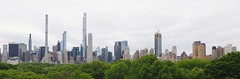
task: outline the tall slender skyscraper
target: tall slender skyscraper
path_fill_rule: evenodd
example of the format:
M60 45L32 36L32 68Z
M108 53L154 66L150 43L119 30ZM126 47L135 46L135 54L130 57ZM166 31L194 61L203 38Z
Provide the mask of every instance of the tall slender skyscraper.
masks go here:
M83 46L83 52L85 56L85 60L87 56L87 13L84 13L83 20L83 34L82 32L83 36L83 44L82 42Z
M67 42L66 38L67 36L66 35L66 31L64 31L63 36L63 52L67 51L66 50L66 40Z
M47 50L48 46L48 15L46 13L45 21L46 25L45 23L45 54L48 53L48 48Z
M93 58L92 57L92 45L93 47L92 38L92 33L89 33L88 36L88 44L87 57L87 62L92 62Z
M154 38L155 39L154 44L155 55L158 57L162 57L162 36L160 32L159 34L159 31L155 33Z
M64 64L68 64L69 62L68 57L68 53L66 49L66 37L67 39L66 35L66 31L64 31L63 36L63 51L64 55L63 53L64 59L63 57L64 61Z
M31 55L32 52L32 43L31 34L29 34L29 39L28 50Z
M48 63L49 58L48 53L48 15L46 13L45 22L45 58L44 56L45 60L44 58L45 61L44 62Z

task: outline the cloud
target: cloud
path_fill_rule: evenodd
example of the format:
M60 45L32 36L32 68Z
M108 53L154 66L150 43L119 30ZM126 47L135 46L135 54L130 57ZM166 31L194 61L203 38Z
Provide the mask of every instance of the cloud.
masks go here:
M82 20L83 12L88 12L88 32L93 33L93 47L95 48L99 46L102 47L108 46L110 51L113 51L114 42L117 40L128 40L131 53L138 49L149 48L153 48L153 41L154 33L159 30L163 35L163 50L172 48L172 46L177 46L179 55L184 51L188 53L192 53L192 44L194 40L199 40L207 44L207 52L211 53L211 46L218 45L224 46L227 42L240 47L238 33L240 29L239 24L240 17L239 15L240 11L239 0L233 0L229 1L223 0L203 0L199 1L187 0L150 0L146 1L134 0L121 0L117 1L109 0L83 0L79 1L71 0L50 0L52 1L40 0L33 1L27 0L20 0L22 1L15 0L7 1L0 1L0 12L1 10L0 19L0 45L14 41L27 43L28 39L28 34L31 33L33 38L33 45L40 46L44 45L44 30L45 14L49 14L49 45L51 46L56 44L58 40L62 40L62 35L63 31L67 31L67 49L70 50L74 46L79 46L82 42Z

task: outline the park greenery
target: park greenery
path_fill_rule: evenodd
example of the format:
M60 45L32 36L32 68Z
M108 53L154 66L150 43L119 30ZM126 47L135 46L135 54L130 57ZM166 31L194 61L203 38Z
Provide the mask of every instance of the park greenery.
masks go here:
M97 60L90 63L80 64L64 64L56 65L58 64L38 63L22 63L15 65L4 63L0 63L0 79L240 79L240 52L233 52L222 56L222 57L213 60L205 59L188 59L175 62L168 61L164 61L157 59L155 55L149 55L142 57L138 60L122 60L116 61L112 63L102 62Z

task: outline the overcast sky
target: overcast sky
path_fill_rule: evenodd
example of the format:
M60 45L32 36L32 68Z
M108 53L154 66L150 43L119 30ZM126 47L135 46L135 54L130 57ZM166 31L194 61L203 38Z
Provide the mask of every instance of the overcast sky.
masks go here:
M84 12L87 12L88 23L87 32L93 33L93 48L108 46L110 51L113 51L114 42L118 40L128 40L131 53L132 54L138 49L153 48L154 44L154 33L159 30L162 34L163 38L163 50L167 49L171 50L172 46L178 46L178 55L185 50L188 54L192 52L192 45L193 41L199 40L207 44L207 53L210 54L212 46L225 46L225 44L230 43L236 46L240 47L240 0L0 0L0 49L2 45L11 42L22 42L28 44L29 33L31 33L34 46L44 46L45 13L49 15L49 45L51 46L56 44L58 40L62 40L62 33L67 30L67 49L70 50L74 46L79 46L82 42L82 17Z

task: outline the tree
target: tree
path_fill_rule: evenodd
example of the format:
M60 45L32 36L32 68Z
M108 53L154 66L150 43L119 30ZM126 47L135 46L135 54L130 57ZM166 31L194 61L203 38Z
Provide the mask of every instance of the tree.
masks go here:
M209 65L210 61L206 59L185 59L187 60L182 60L177 62L176 65L177 67L187 69L200 68L201 68L205 69L208 63Z
M0 70L7 70L13 68L14 69L15 68L14 65L6 63L0 63Z
M12 69L8 70L0 70L0 78L3 79L47 79L43 77L45 76L41 74L37 74L33 72L25 72Z
M81 70L76 70L67 78L70 79L94 79L92 76L86 73L79 71Z
M110 69L108 69L105 73L105 78L108 79L124 79L125 75L127 75L127 73L129 69L129 67L123 62L118 62L117 64L113 64Z
M51 79L65 79L69 77L72 73L73 72L75 72L73 71L78 69L78 66L77 65L65 64L63 65L58 65L51 67L50 67L45 70L48 70L48 72L46 76Z
M232 78L240 78L240 73L239 75L240 69L240 62L239 64L240 60L240 52L234 52L230 53L226 54L228 55L224 55L221 57L212 61L211 62L207 67L206 72L207 73L217 79Z
M105 75L104 72L110 68L110 64L105 62L98 61L94 61L90 63L81 64L83 65L79 66L79 70L82 72L90 74L93 78L98 79L103 79Z

